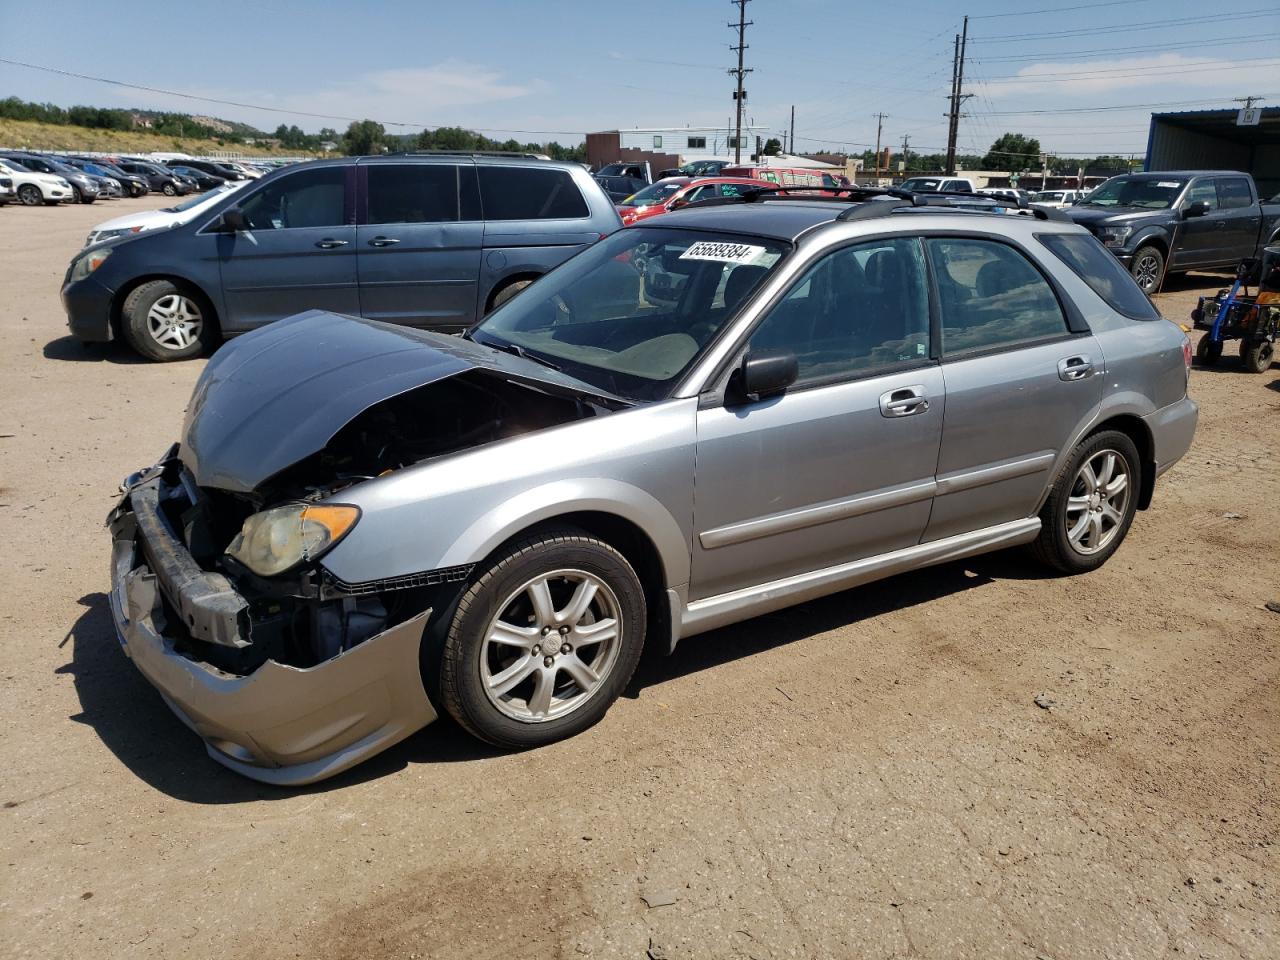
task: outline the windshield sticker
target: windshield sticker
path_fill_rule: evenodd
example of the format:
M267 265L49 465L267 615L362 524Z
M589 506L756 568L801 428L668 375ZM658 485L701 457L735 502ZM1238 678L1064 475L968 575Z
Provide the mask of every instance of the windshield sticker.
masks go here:
M680 260L701 260L740 264L753 263L766 252L764 247L740 243L699 241L693 244L680 256Z
M1155 185L1159 188L1177 188L1181 186L1180 182L1172 181L1160 181Z

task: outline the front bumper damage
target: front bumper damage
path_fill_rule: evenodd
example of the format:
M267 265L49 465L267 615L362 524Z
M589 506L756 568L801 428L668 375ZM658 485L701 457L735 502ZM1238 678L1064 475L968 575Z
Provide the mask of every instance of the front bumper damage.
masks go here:
M304 785L332 776L391 746L435 720L436 714L424 692L419 665L420 646L431 609L407 619L315 666L302 668L269 660L245 676L227 672L192 655L191 639L230 647L250 644L246 602L225 575L203 571L170 526L159 505L165 491L160 469L132 477L121 503L107 520L113 542L110 605L122 647L179 718L202 738L212 759L249 778L278 785Z

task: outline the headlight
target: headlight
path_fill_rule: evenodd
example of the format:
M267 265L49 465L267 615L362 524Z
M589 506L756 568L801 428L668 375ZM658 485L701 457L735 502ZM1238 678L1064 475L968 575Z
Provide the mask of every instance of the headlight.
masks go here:
M333 546L354 526L360 515L358 507L342 505L310 505L298 503L275 508L255 514L245 520L241 530L227 548L226 553L260 576L268 577L283 573L305 562L317 559Z
M1122 245L1127 238L1132 234L1134 228L1127 226L1106 226L1099 229L1098 235L1104 244L1117 246Z
M57 182L60 186L68 188L70 187L70 183L66 180L62 178L58 178Z
M79 257L73 264L70 276L70 281L76 281L84 279L101 266L109 256L111 252L110 247L91 251Z

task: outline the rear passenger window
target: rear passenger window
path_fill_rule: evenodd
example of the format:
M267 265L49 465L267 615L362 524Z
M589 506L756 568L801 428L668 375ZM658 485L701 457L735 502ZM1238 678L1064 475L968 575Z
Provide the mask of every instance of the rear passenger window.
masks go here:
M1220 178L1217 182L1217 189L1219 205L1222 209L1235 209L1249 207L1252 202L1252 196L1248 182L1242 178Z
M485 219L490 220L525 220L586 218L590 213L583 197L566 170L524 167L483 166L478 169Z
M942 332L942 352L946 357L1025 344L1067 334L1066 322L1056 296L1043 275L1019 251L1003 244L985 240L932 238L927 241L938 290Z
M929 360L930 352L928 287L923 252L918 239L902 238L864 243L834 251L812 265L781 302L776 305L750 337L750 350L784 350L797 354L800 384L833 379Z
M1132 277L1106 248L1092 235L1055 234L1038 236L1039 240L1061 260L1112 308L1123 315L1135 320L1149 320L1160 319L1160 315Z
M398 164L392 165L372 164L367 167L368 222L372 224L449 222L458 220L458 171L455 165L422 164Z

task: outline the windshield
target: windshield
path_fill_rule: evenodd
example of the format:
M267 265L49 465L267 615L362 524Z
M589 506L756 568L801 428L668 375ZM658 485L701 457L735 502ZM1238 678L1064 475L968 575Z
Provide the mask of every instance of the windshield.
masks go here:
M226 186L222 186L203 194L197 194L171 207L164 208L164 212L174 213L178 213L209 202L226 190Z
M478 342L532 357L608 393L642 402L663 399L781 259L789 247L777 240L680 229L631 227L608 236L539 280L486 318L470 335Z
M903 182L901 188L906 190L923 191L936 191L941 183L938 179L928 178L912 178Z
M1032 200L1039 202L1046 202L1059 201L1064 199L1065 193L1061 191L1045 191L1034 194Z
M681 189L685 184L660 182L651 185L626 198L619 203L620 206L640 207L664 202Z
M1112 207L1135 207L1149 209L1168 209L1175 203L1187 181L1174 179L1138 178L1117 177L1104 183L1091 192L1081 205Z

